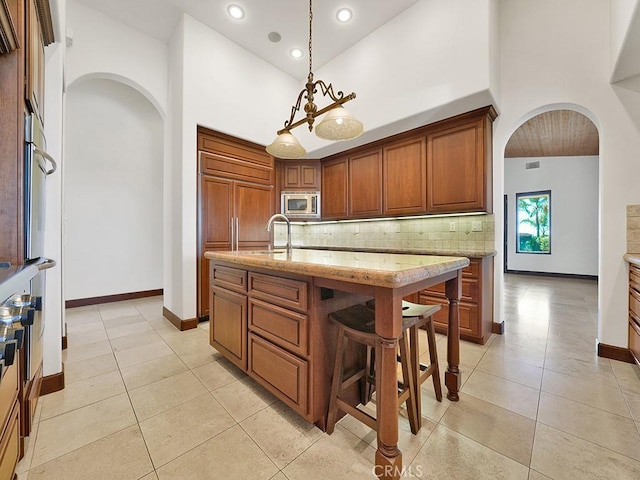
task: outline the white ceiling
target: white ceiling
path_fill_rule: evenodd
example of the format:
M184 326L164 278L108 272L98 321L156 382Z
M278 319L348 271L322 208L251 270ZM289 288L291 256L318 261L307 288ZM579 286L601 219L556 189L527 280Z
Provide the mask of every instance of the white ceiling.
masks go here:
M308 72L308 21L309 5L307 0L77 0L77 1L166 43L169 39L182 14L186 13L293 77L299 79L305 79ZM316 0L313 4L313 69L315 70L420 0ZM227 15L226 9L231 2L242 6L246 13L243 20L234 20ZM353 18L348 24L340 24L336 19L336 11L342 7L349 7L353 12ZM301 59L293 59L288 52L295 47L301 48L305 53ZM281 36L281 42L273 43L268 38L269 32L278 32Z

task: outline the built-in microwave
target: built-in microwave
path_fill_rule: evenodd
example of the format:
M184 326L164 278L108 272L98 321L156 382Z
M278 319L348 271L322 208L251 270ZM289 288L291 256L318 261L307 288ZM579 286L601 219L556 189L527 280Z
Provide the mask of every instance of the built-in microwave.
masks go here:
M297 218L320 218L320 192L305 192L283 191L281 194L281 212L288 217Z

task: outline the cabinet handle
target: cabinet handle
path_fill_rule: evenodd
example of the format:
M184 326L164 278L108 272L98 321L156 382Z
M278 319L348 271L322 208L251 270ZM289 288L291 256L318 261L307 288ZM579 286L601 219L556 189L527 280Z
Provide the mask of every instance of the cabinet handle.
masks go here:
M233 251L234 249L235 240L234 239L234 227L235 227L234 223L234 219L232 216L230 219L230 229L231 233L230 244L230 250Z
M239 251L239 217L237 217L235 218L236 224L236 230L235 228L236 234L236 251Z

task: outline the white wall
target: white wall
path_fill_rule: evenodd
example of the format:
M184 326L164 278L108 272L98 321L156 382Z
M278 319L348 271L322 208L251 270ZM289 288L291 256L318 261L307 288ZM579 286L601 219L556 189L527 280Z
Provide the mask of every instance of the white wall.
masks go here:
M66 83L70 84L86 75L104 78L113 78L134 87L152 102L164 118L167 107L168 81L168 60L167 45L135 30L73 0L67 0L67 26L73 34L73 46L67 49L65 71Z
M505 158L504 179L505 193L508 197L508 234L507 269L512 270L587 275L598 275L598 156L578 157ZM551 254L516 253L516 194L543 190L551 190ZM527 170L524 164L535 161L540 162L540 168Z
M66 221L65 268L65 295L68 300L157 289L162 288L162 193L163 123L155 107L135 89L111 80L90 79L77 82L70 86L66 95L65 164L64 190L65 194L64 209Z
M599 0L508 0L501 3L501 114L494 125L494 203L496 219L502 216L504 149L511 134L525 121L541 111L551 108L573 108L589 117L599 129L600 138L599 173L600 185L599 308L599 326L598 341L606 344L627 347L627 269L622 257L625 252L625 204L640 203L640 191L637 187L637 180L640 176L640 165L634 153L640 151L640 136L609 82L609 4ZM501 239L503 234L500 223L496 221L496 239ZM498 265L503 261L500 252L496 259ZM500 287L496 282L496 294L500 296Z

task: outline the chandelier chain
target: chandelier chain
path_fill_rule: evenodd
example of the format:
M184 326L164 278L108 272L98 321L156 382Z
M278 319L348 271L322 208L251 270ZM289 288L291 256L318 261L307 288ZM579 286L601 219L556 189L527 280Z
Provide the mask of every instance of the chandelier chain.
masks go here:
M308 42L309 50L309 75L311 75L312 71L312 24L313 20L312 5L312 0L309 0L309 44Z

